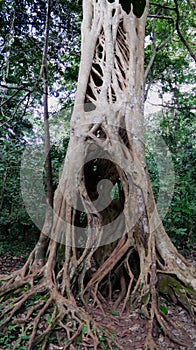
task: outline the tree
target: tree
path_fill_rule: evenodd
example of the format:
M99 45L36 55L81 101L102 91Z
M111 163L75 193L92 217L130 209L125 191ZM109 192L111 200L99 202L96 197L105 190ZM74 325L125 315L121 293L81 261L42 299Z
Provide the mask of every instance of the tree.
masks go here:
M22 112L20 108L12 114L9 111L15 109L18 101L16 97L9 100L9 96L6 104L2 104L0 114L0 155L1 153L0 162L0 213L0 223L1 247L2 249L4 239L9 233L10 239L13 244L14 233L19 236L24 240L27 227L31 229L35 228L28 215L24 207L20 189L20 160L25 148L27 135L32 135L32 125L26 117L21 117ZM0 97L3 102L5 96L3 91L0 91ZM7 91L7 96L10 95Z
M178 301L193 315L193 309L196 284L194 268L180 255L165 232L154 201L145 158L143 135L143 113L144 41L148 4L144 1L102 1L85 0L83 4L82 47L78 85L71 123L70 140L61 178L54 197L53 224L47 251L39 240L23 268L10 276L3 276L1 288L1 309L3 310L1 326L5 328L14 318L23 323L22 332L14 347L23 346L23 340L28 340L27 349L33 349L40 343L45 350L49 335L55 327L61 327L66 342L64 349L75 348L79 337L85 332L94 349L111 348L113 343L121 350L121 345L116 343L107 330L103 330L89 315L86 306L86 298L92 298L99 307L108 293L113 297L116 286L120 280L120 292L114 303L116 309L122 300L122 312L129 301L133 307L140 306L147 319L149 328L144 349L157 349L153 336L153 330L157 322L165 333L178 344L183 344L183 338L177 338L170 330L169 321L159 309L159 298L166 295ZM38 329L38 323L44 323L44 329L40 335ZM101 346L101 336L104 331L107 337ZM42 234L48 233L43 226ZM84 339L82 347L87 348Z
M49 17L50 23L50 37L48 43L47 62L48 66L47 72L43 69L45 56L43 51L47 51L45 43L47 37L45 34L46 30L47 4L42 1L38 1L36 7L34 1L28 1L28 7L26 1L6 1L0 3L0 40L1 44L0 53L0 147L1 156L0 195L0 206L1 210L0 229L3 238L10 232L10 241L19 236L23 238L32 232L37 232L36 228L25 210L20 191L20 175L21 157L27 144L29 144L35 129L43 128L43 120L45 115L46 135L49 114L47 110L47 97L60 95L61 91L67 104L69 95L73 90L73 82L71 92L63 93L68 84L63 70L70 65L70 58L65 64L65 56L74 52L78 46L79 25L72 25L73 19L75 24L79 21L78 8L78 3L58 1L52 8L52 12ZM51 195L49 202L52 202L52 183L48 180L48 191ZM45 112L42 119L42 96L45 101ZM41 80L48 81L45 85ZM48 90L47 95L43 90ZM51 168L48 163L47 169ZM42 79L44 74L46 79ZM49 154L47 158L49 164Z
M194 243L195 239L194 235L195 219L195 215L194 194L191 187L194 186L195 153L194 142L194 127L193 123L194 117L194 113L190 111L191 99L191 95L183 93L182 96L178 90L178 102L176 99L174 104L155 114L148 116L154 121L154 129L151 124L149 138L152 137L152 129L154 135L160 139L160 135L171 152L172 158L172 163L175 174L175 183L170 204L166 215L163 219L164 226L169 236L176 247L182 251L183 255L190 255L190 249L194 249ZM148 169L156 202L159 196L160 182L159 178L161 171L165 174L165 165L163 161L158 166L162 169L157 169L156 162L151 153L146 142L147 149L146 154ZM168 187L168 179L162 177L162 186ZM156 153L160 150L156 149ZM162 148L160 151L162 153Z
M189 111L184 109L183 112L178 109L177 115L175 112L176 127L173 128L174 123L170 124L173 116L167 111L164 116L162 123L162 130L163 136L168 144L173 148L173 153L175 172L175 188L173 198L171 204L172 209L170 213L168 213L164 221L169 234L176 246L184 250L187 248L188 252L194 245L195 238L194 235L194 231L195 221L194 223L195 213L194 196L192 190L191 192L190 184L194 184L194 173L196 153L194 148L193 119L194 114Z

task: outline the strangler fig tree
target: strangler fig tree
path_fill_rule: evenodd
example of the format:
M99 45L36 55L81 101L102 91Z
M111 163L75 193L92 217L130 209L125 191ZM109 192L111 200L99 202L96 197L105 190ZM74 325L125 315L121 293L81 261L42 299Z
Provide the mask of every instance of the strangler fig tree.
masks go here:
M3 311L1 318L1 328L6 330L10 322L21 322L23 334L28 334L27 349L35 349L39 343L46 350L49 334L60 328L58 343L63 349L76 349L80 339L81 349L87 349L90 344L95 349L112 348L113 344L122 350L121 345L88 314L87 300L91 300L104 311L103 305L110 297L114 309L119 307L122 312L127 305L133 308L140 307L148 324L148 332L144 349L157 349L152 332L158 323L163 332L178 344L183 344L183 335L177 338L170 328L169 319L159 309L159 298L166 296L179 302L193 315L193 309L196 285L195 270L177 251L165 231L158 213L150 182L145 158L144 135L144 47L145 29L148 10L148 1L84 0L83 7L81 58L77 90L70 128L70 141L58 187L55 193L52 213L54 222L51 227L45 222L39 241L22 269L8 276L2 276L1 293L1 307ZM15 348L24 342L19 335ZM43 331L39 333L39 324L44 324ZM44 322L50 314L50 322ZM8 304L14 296L13 304Z

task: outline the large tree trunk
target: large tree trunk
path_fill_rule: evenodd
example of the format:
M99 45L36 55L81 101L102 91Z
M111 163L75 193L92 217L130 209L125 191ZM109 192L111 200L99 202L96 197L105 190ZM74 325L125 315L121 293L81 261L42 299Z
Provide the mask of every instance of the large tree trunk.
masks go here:
M193 269L177 251L166 234L156 209L146 164L143 135L143 82L144 40L147 5L141 18L137 18L132 11L128 14L124 12L118 0L111 2L104 0L84 0L84 17L82 27L82 52L77 93L71 123L70 141L60 182L55 194L54 207L53 228L47 254L39 241L23 269L10 277L2 287L2 296L10 290L20 289L28 284L28 291L24 297L19 299L13 308L7 311L8 315L3 324L6 325L27 299L31 299L33 293L45 293L47 301L40 304L41 308L34 324L29 343L28 349L33 349L35 342L44 342L46 337L57 323L63 328L68 341L65 350L72 347L81 331L83 324L87 324L87 329L95 349L101 348L98 335L100 331L96 323L77 305L77 298L85 306L86 295L91 297L101 308L101 301L110 297L114 302L114 309L121 303L123 311L129 301L133 307L140 306L149 322L149 330L146 342L146 348L156 348L152 335L156 320L164 331L175 341L181 344L183 339L176 339L169 330L165 316L160 314L158 304L160 293L178 299L189 312L193 315L192 300L196 286ZM37 325L49 307L52 314L50 325L40 337L37 332ZM117 288L121 291L115 297ZM70 318L73 322L68 326Z

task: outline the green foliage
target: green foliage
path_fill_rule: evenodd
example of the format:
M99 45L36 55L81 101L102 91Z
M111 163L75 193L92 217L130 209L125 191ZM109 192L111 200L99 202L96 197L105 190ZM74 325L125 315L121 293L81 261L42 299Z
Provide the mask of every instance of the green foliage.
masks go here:
M111 315L115 316L119 316L119 312L115 310L111 310Z
M155 200L156 202L158 198L160 184L159 179L159 174L156 162L154 157L153 156L153 155L148 148L147 146L146 148L146 158L148 166L148 169L151 181L152 189L154 194Z
M194 194L195 192L195 174L196 156L195 141L193 119L193 114L185 110L181 113L178 113L176 123L176 127L173 127L173 121L171 115L166 115L161 125L162 129L162 134L173 154L173 160L175 171L175 184L174 195L171 204L171 210L167 215L164 221L165 226L169 233L171 238L178 248L189 250L193 245L195 240L195 229L196 205Z
M21 156L25 148L26 140L25 141L26 136L32 132L32 124L25 118L21 118L19 113L13 118L8 113L7 107L3 110L4 116L1 116L0 149L1 153L0 164L0 236L1 240L0 253L13 251L19 241L24 242L24 240L32 241L27 237L34 232L36 233L36 229L29 217L24 207L20 189L20 164ZM19 253L18 248L15 253L15 254ZM18 242L14 242L16 237ZM24 249L24 244L22 244L22 248Z
M0 334L0 345L1 349L11 349L13 344L13 341L16 341L18 338L18 334L20 334L20 344L16 345L16 349L21 350L25 350L28 348L24 347L23 340L24 342L29 339L29 335L25 334L22 332L22 328L18 325L14 324L11 325L8 325L4 332ZM22 345L21 343L22 341Z
M169 275L164 275L163 273L163 275L159 277L158 286L160 293L167 296L168 297L172 299L170 300L176 300L176 297L180 303L184 306L184 308L188 310L190 314L194 315L194 311L193 311L189 301L189 296L193 296L195 298L196 294L192 287L185 287L177 280L173 277ZM162 306L161 312L165 313L166 312L166 308ZM180 264L183 261L179 261Z
M42 95L42 90L38 81L42 56L42 52L44 43L45 26L47 3L40 0L36 1L36 7L34 1L30 0L27 5L25 1L21 0L19 6L14 0L1 2L0 10L1 14L0 38L3 43L3 47L0 58L0 75L1 81L5 81L6 85L15 84L17 88L20 84L21 91L28 91L32 94L32 86L34 83L33 90L37 97ZM60 89L61 81L64 77L64 68L65 66L63 58L65 54L74 53L78 47L80 38L81 9L77 1L62 1L58 0L52 8L52 14L50 20L50 34L48 59L49 67L49 85L54 95L59 87ZM58 88L56 85L58 79Z
M159 95L162 100L167 92L170 97L167 103L165 103L161 112L158 116L154 115L151 120L151 126L158 125L155 127L157 133L164 141L172 154L172 158L175 174L175 185L173 198L168 212L164 220L165 227L170 237L178 249L182 249L186 253L194 246L195 220L194 220L196 208L194 196L195 188L195 136L194 127L195 85L195 70L189 53L180 39L175 29L176 13L173 1L168 1L167 6L162 2L157 2L156 5L150 5L149 12L149 19L147 23L146 30L145 66L147 67L151 56L156 51L155 57L146 81L147 90L158 81L159 83ZM191 47L193 40L193 32L192 30L194 14L189 2L183 1L178 3L180 16L180 21L179 25L185 39ZM160 186L159 179L159 173L155 159L148 149L146 154L150 176L155 197L157 200Z
M36 242L36 236L32 235L31 239L27 240L29 241L24 241L23 237L19 237L19 239L15 233L14 232L11 236L8 231L8 233L7 236L2 238L2 236L1 235L0 250L0 256L3 255L10 255L18 257L22 256L25 258L27 258L32 249L33 249Z
M195 172L196 156L193 114L186 106L182 109L177 110L177 106L181 107L181 98L180 98L175 110L169 109L162 113L154 116L154 123L156 118L161 120L158 132L160 137L162 137L171 152L175 175L175 184L173 197L168 211L163 221L167 232L175 245L185 253L189 252L190 248L194 248L195 236L195 228L196 206L194 192L195 194ZM155 197L157 200L159 192L159 173L155 159L147 148L146 155L149 172Z
M158 81L159 83L160 97L166 92L171 93L176 86L176 83L185 84L189 83L194 80L195 81L193 70L190 65L193 61L183 43L180 39L176 29L176 15L174 3L172 0L168 0L166 4L162 1L157 1L155 5L150 5L149 10L149 20L147 21L146 32L145 63L145 67L147 67L153 54L155 54L154 60L146 80L146 87L149 87ZM188 1L178 1L178 3L180 14L180 20L179 25L184 38L190 46L193 46L194 40L194 13Z
M160 305L160 307L159 308L162 313L166 315L168 314L168 310L166 306L164 305Z
M51 148L51 153L53 172L53 185L55 190L57 187L62 169L66 153L68 145L69 139L69 135L68 135L62 139L60 143L56 144L54 144Z
M83 334L86 335L88 334L88 330L87 326L83 326L82 329Z
M26 212L20 190L20 174L21 158L26 146L32 142L39 143L42 136L37 131L43 123L40 112L41 98L43 94L42 83L39 78L45 35L46 8L47 2L39 1L28 1L28 6L25 1L21 0L19 4L12 0L0 2L0 40L1 44L0 61L0 164L0 238L1 242L0 253L15 251L12 245L16 247L13 243L16 237L20 243L25 240L24 244L21 244L23 249L25 244L30 246L32 241L31 237L34 236L34 242L37 237L38 230L33 223ZM48 82L49 86L49 95L66 106L73 98L73 93L75 89L70 82L77 79L77 72L79 61L78 53L80 41L81 8L76 1L57 1L52 10L50 25L50 34L48 60L49 76ZM59 177L59 168L62 164L65 153L64 151L68 142L62 139L61 146L52 146L52 159L54 171L54 187L56 188ZM56 117L51 114L49 119L54 120L53 125L57 122ZM32 193L33 198L39 194ZM18 247L15 253L19 253Z

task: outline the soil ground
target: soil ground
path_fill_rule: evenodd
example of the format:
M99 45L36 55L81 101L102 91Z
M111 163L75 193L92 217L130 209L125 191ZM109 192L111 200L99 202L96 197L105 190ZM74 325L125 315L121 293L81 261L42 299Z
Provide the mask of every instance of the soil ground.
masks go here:
M121 315L122 303L117 310L113 310L112 306L112 302L107 302L102 306L103 310L98 307L93 306L91 300L89 300L88 309L89 312L98 323L103 327L107 327L114 336L117 341L122 345L124 350L142 350L147 333L147 323L144 317L138 308L138 310L131 311L129 306ZM167 312L167 316L176 326L177 330L175 334L178 338L178 333L180 334L182 329L184 334L184 340L187 345L186 346L174 345L169 339L162 334L160 329L157 329L154 335L155 340L160 350L191 350L196 349L196 326L187 311L183 309L180 305L176 305L168 301L162 300L162 305ZM25 261L25 256L23 255L17 257L10 254L0 256L0 274L8 274L22 267ZM78 350L93 349L92 345L88 343L88 339L83 339L86 343L87 347L81 346ZM192 264L196 264L195 258L196 254L193 252L188 259ZM48 349L49 350L61 349L53 344L49 344ZM10 348L5 350L11 350Z

